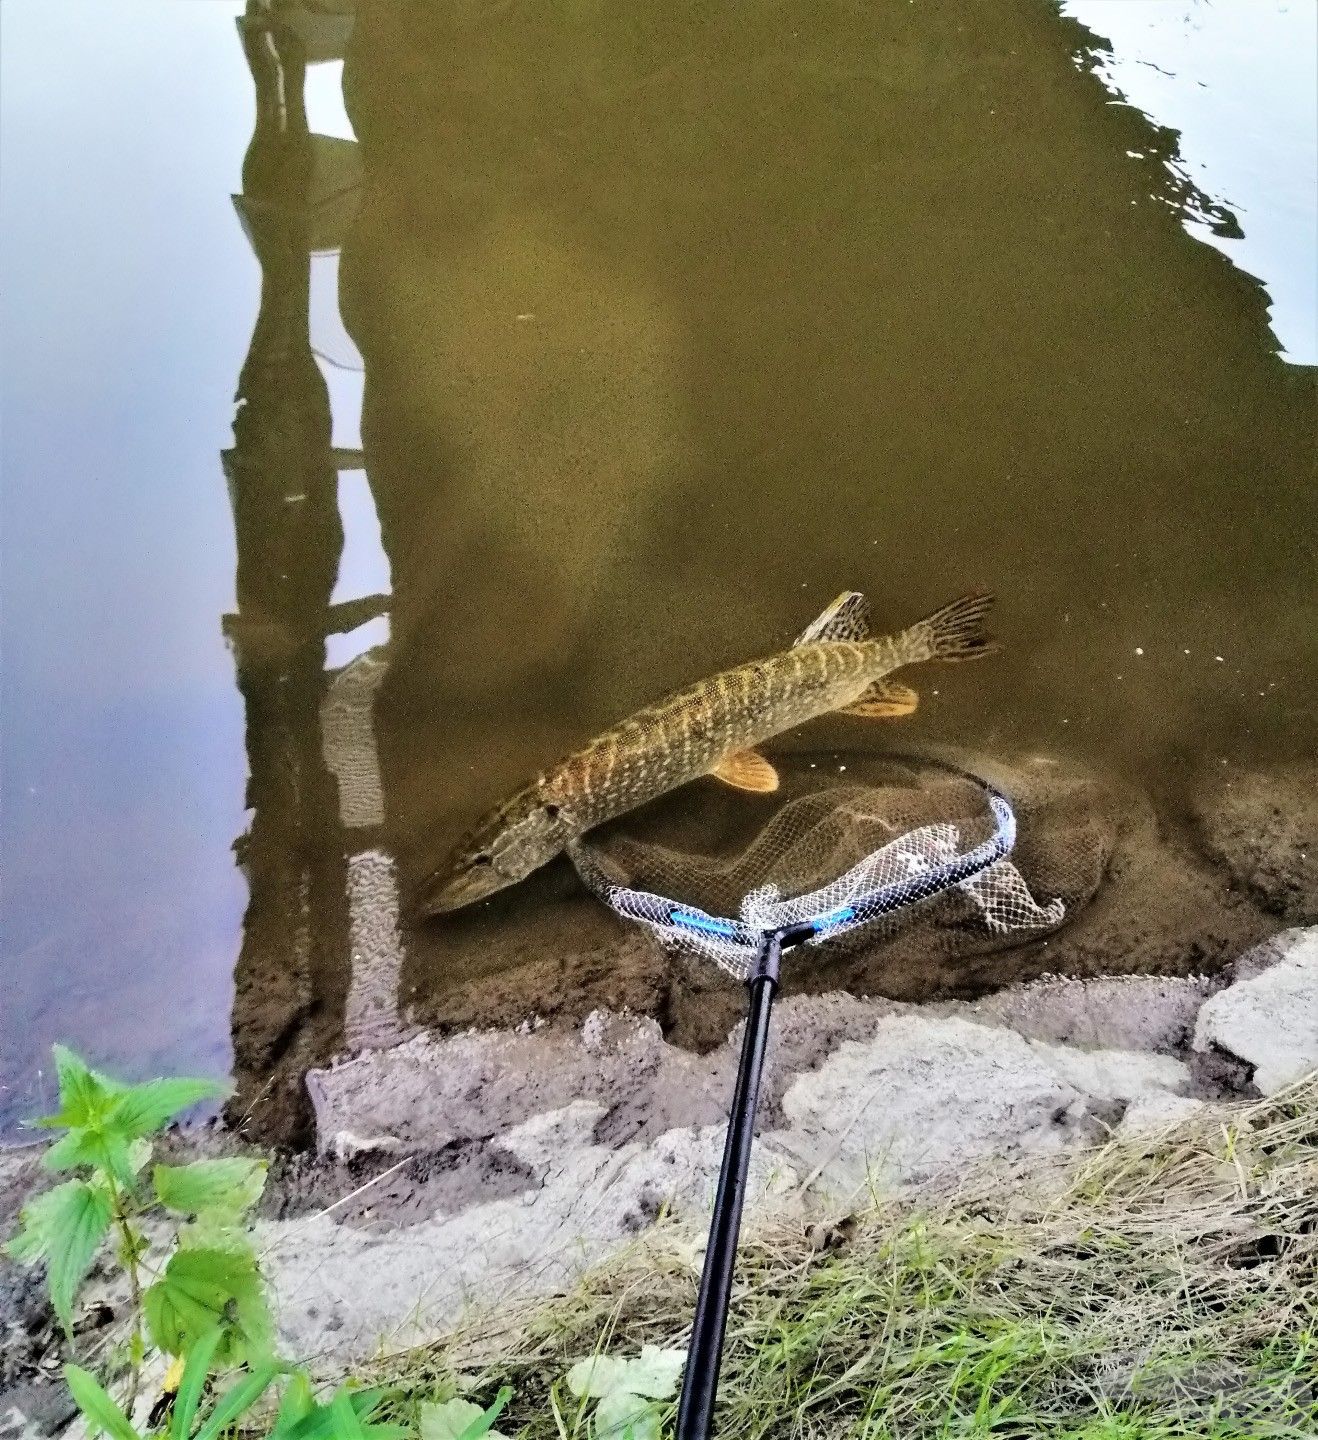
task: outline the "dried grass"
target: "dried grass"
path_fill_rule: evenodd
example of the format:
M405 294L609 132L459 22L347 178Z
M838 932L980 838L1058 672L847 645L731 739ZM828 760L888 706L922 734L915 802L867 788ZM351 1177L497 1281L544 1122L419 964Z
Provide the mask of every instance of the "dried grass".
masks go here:
M1271 1440L1318 1435L1318 1073L1271 1099L1224 1108L1144 1140L1113 1140L1093 1153L1020 1174L985 1172L937 1199L891 1199L831 1226L767 1224L749 1230L743 1242L721 1384L717 1434L724 1440L799 1440L1065 1437L1069 1440ZM390 1384L401 1408L451 1388L456 1373L475 1377L478 1395L510 1382L516 1399L499 1427L530 1440L587 1436L588 1428L560 1380L573 1361L598 1349L632 1355L644 1344L682 1345L690 1322L699 1255L690 1228L671 1221L590 1275L572 1294L544 1305L497 1312L433 1347L394 1357L372 1379Z

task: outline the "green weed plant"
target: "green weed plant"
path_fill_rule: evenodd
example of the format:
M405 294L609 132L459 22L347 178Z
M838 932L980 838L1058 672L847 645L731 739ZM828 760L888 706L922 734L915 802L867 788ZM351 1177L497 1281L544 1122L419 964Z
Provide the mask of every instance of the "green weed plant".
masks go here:
M327 1401L317 1399L308 1374L276 1356L274 1323L250 1228L250 1213L265 1188L267 1162L242 1156L199 1160L182 1165L153 1164L154 1138L174 1117L202 1101L224 1098L229 1087L207 1079L171 1078L130 1086L92 1069L71 1050L54 1047L61 1108L35 1125L64 1132L42 1156L46 1169L72 1177L35 1198L21 1211L19 1232L4 1249L23 1264L44 1263L52 1306L70 1345L74 1338L75 1301L96 1259L110 1246L127 1279L130 1296L125 1397L122 1406L93 1373L71 1362L64 1367L65 1381L92 1434L119 1440L218 1440L239 1430L277 1440L411 1440L415 1427L379 1420L386 1391L340 1386ZM164 1399L142 1430L132 1421L146 1358L153 1353L176 1358ZM512 1393L505 1389L487 1410L460 1400L462 1422L446 1428L453 1440L499 1440L491 1427ZM253 1414L274 1386L281 1391L272 1421ZM431 1406L436 1437L445 1406ZM121 1356L111 1358L105 1370L116 1371Z

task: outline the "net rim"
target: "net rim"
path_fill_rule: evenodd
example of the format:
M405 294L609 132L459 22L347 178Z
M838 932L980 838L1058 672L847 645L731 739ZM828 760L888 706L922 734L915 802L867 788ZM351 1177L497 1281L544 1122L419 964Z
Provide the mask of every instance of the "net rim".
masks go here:
M749 924L745 919L715 915L662 894L630 887L611 879L582 836L568 843L567 852L583 883L620 916L637 924L655 926L655 912L669 908L665 924L697 933L700 943L712 951L740 955L759 946L767 935L792 926L813 922L815 931L803 942L817 946L888 914L967 882L1007 857L1014 848L1018 831L1015 813L1007 796L987 779L962 771L956 772L982 790L996 825L992 834L970 850L933 868L857 895L846 904L817 917L805 917L766 928ZM878 847L825 885L778 903L798 907L826 890L834 890L864 870L885 847Z

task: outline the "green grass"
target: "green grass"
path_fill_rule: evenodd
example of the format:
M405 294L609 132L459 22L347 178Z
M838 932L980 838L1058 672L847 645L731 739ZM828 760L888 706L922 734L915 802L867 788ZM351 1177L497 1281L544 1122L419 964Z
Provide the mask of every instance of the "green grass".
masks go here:
M1031 1166L1023 1177L986 1174L934 1202L889 1201L832 1229L778 1224L756 1228L744 1237L724 1364L717 1432L721 1439L1008 1440L1277 1440L1318 1435L1318 1079L1316 1075L1271 1100L1236 1106L1228 1121L1196 1121L1144 1142L1113 1142L1080 1161ZM389 1384L400 1412L451 1387L456 1372L476 1377L476 1397L511 1383L516 1395L499 1429L527 1440L588 1436L587 1425L560 1380L573 1361L598 1349L634 1355L643 1343L682 1345L690 1322L698 1255L689 1229L670 1222L593 1274L572 1294L542 1306L492 1314L434 1346L384 1360L370 1380Z

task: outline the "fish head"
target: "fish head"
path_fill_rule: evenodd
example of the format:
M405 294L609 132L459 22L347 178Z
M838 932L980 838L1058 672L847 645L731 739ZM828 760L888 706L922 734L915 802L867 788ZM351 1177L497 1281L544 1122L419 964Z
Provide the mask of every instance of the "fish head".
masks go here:
M562 851L571 833L570 822L560 806L534 789L523 792L485 817L458 845L444 866L437 872L421 896L420 911L425 915L446 913L480 901L517 882L549 862Z

